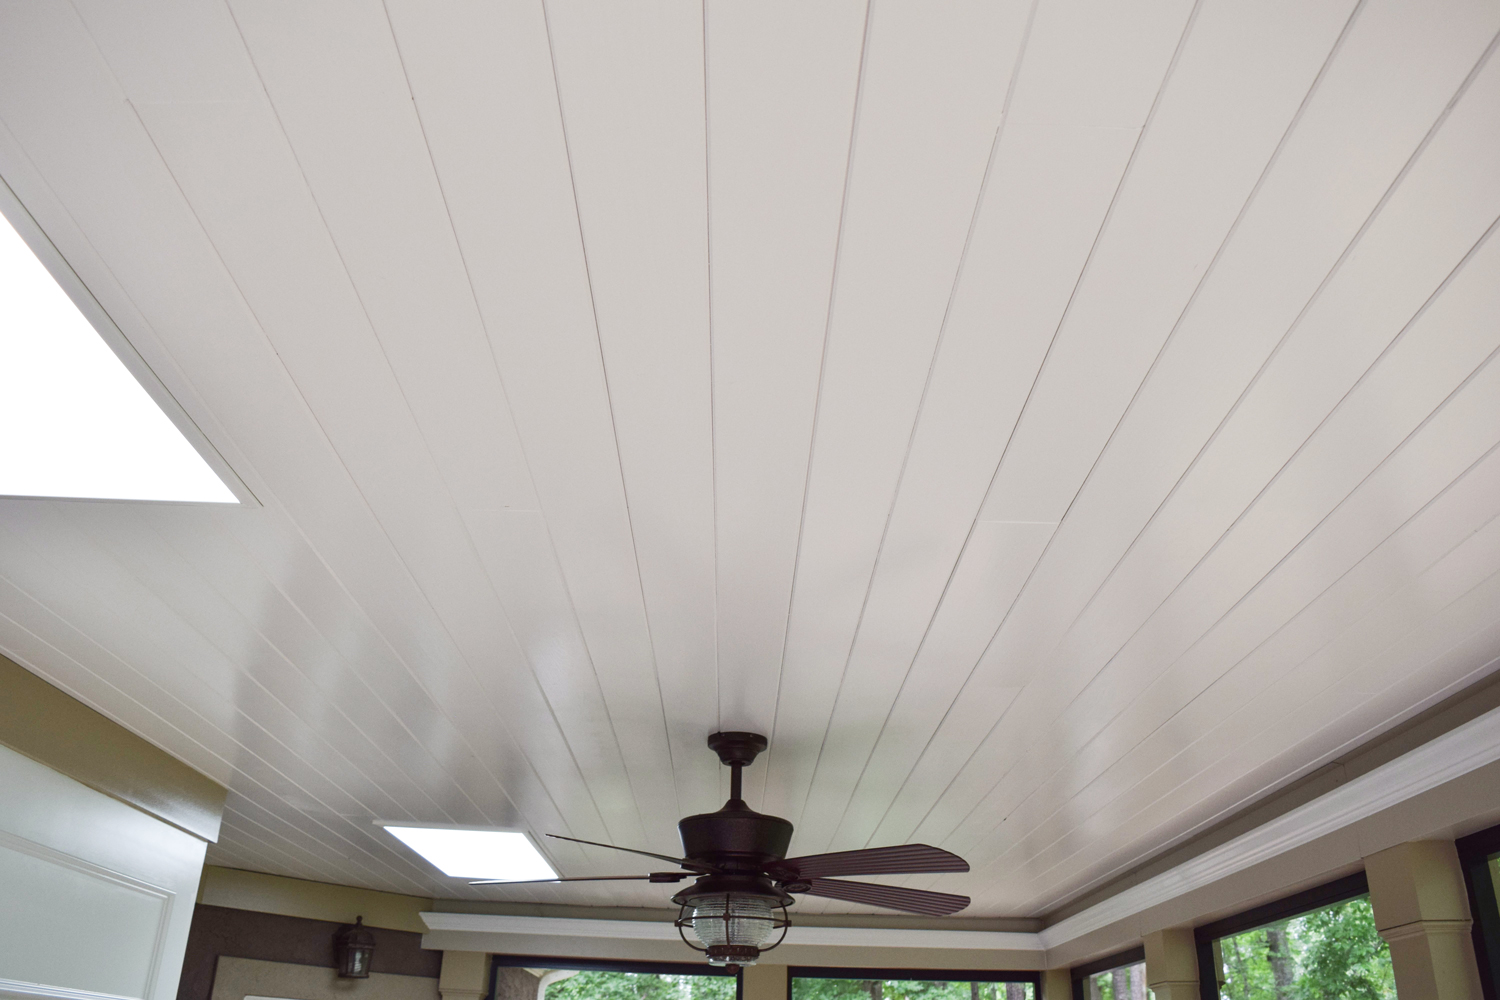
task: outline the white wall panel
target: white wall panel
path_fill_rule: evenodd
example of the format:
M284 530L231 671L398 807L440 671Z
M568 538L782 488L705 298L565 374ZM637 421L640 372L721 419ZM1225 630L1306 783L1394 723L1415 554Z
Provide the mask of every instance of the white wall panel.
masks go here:
M6 748L0 747L0 791L7 805L0 817L0 877L6 888L6 904L0 914L0 991L10 996L50 996L49 990L75 991L70 996L102 995L157 1000L175 997L206 843Z

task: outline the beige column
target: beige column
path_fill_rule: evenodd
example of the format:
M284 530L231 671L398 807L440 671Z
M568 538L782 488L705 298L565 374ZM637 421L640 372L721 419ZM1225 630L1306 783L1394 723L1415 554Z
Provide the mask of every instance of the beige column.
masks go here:
M1480 1000L1481 991L1470 931L1471 921L1463 872L1452 841L1417 841L1399 845L1364 858L1377 931L1389 944L1399 1000Z
M789 992L788 966L784 965L759 963L742 967L742 1000L788 1000Z
M1172 928L1153 932L1143 937L1147 982L1157 1000L1200 1000L1200 984L1195 941L1192 929Z
M1070 971L1067 967L1043 970L1041 977L1040 1000L1072 1000L1072 980Z
M438 987L442 1000L478 1000L486 995L488 988L487 976L488 968L488 954L482 952L444 951Z

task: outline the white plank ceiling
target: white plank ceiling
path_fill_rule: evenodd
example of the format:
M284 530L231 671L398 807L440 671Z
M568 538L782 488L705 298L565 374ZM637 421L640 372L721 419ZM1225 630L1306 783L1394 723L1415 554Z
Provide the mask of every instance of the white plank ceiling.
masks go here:
M672 852L678 815L717 807L726 779L702 739L717 728L761 730L773 747L750 774L753 804L793 820L797 853L925 840L965 854L975 873L907 881L975 896L970 915L1040 915L1473 682L1500 656L1500 81L1494 0L761 0L499 0L6 0L0 8L0 172L255 500L240 507L0 499L0 649L232 789L213 863L419 895L666 906L661 886L622 884L474 889L439 874L372 824L380 819L519 827ZM549 844L569 875L633 872L629 857Z

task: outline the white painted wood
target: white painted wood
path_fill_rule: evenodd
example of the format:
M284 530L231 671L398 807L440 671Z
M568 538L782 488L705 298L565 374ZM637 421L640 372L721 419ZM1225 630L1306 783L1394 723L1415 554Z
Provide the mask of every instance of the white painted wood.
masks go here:
M1261 483L1275 475L1274 486L1257 498L1247 489L1244 502L1256 501L1193 574L1192 583L1171 591L1178 608L1158 614L1148 628L1131 638L1130 632L1167 594L1149 589L1140 577L1116 577L1134 611L1103 619L1102 603L1093 605L1101 625L1083 619L1074 635L1100 645L1091 657L1076 639L1060 647L1055 662L1096 663L1115 652L1105 629L1113 624L1121 643L1128 637L1154 659L1173 657L1246 592L1351 489L1500 341L1482 336L1455 354L1446 385L1439 381L1424 408L1417 399L1401 417L1377 397L1365 411L1350 406L1343 438L1330 437L1328 451L1296 448L1311 433L1337 432L1341 421L1319 423L1366 366L1375 360L1500 212L1500 202L1485 204L1485 182L1469 172L1500 152L1449 144L1494 142L1478 124L1489 115L1485 75L1480 78L1363 236L1359 255L1339 270L1257 381L1255 392L1213 443L1209 456L1220 463L1217 474L1205 472L1206 458L1193 471L1195 476L1209 476L1219 489L1263 462ZM1470 446L1469 456L1436 481L1444 484L1490 443L1489 436L1474 438L1466 429L1449 438ZM1442 209L1456 188L1465 192L1465 204L1478 204L1477 218ZM1403 296L1399 305L1387 298L1383 327L1354 310L1382 301L1381 296ZM1167 569L1167 557L1158 550L1150 566L1156 580L1177 579L1188 567ZM1184 489L1173 498L1202 513L1208 504ZM1052 684L1044 694L1058 704L1073 697L1073 691ZM1309 395L1305 377L1312 365L1325 395ZM1238 576L1220 589L1212 570L1218 567ZM1327 494L1303 488L1299 473L1316 479ZM1097 716L1099 702L1078 704L1080 716ZM1268 449L1263 432L1286 435ZM1384 423L1385 436L1372 435L1372 418ZM1183 553L1184 533L1179 530L1172 544ZM1384 507L1399 501L1399 492L1386 494ZM1281 465L1293 453L1297 461Z
M709 2L705 7L707 142L715 480L718 720L726 729L771 732L775 719L777 694L838 243L842 225L856 101L870 5L862 0L833 4ZM751 788L760 789L765 774L750 773Z
M1496 217L1493 65L1462 86L1500 28L1493 6L1463 0L1104 6L1060 0L932 8L891 0L805 7L671 3L625 13L567 1L203 5L41 1L0 6L0 171L114 323L257 500L236 511L22 499L0 501L0 650L233 788L215 862L429 896L665 907L663 887L626 883L475 889L441 876L371 825L375 818L517 826L671 852L679 814L715 805L725 777L701 741L719 726L766 730L774 748L749 774L751 801L798 821L797 850L932 839L971 857L971 875L905 880L973 894L973 916L1044 913L1492 670L1496 510L1495 251L1475 245ZM565 874L640 871L628 855L547 842Z
M1500 340L1476 320L1499 307L1500 248L1492 238L1349 396L1264 496L1264 502L1295 488L1296 477L1315 473L1321 480L1337 463L1355 463L1354 474L1369 473L1357 489L1197 643L1144 691L1140 683L1166 647L1161 636L1145 632L1125 648L1069 710L1069 718L1100 717L1110 705L1138 705L1149 714L1132 719L1127 737L1098 738L1074 757L1075 761L1104 761L1160 728L1177 729L1186 719L1164 717L1151 693L1165 687L1195 695L1207 686L1214 663L1237 663L1214 683L1241 671L1254 690L1280 690L1270 682L1300 660L1282 644L1274 659L1262 657L1253 671L1239 661L1271 636L1263 623L1299 615L1307 601L1324 596L1346 567L1369 578L1365 588L1386 586L1445 550L1494 513L1494 423L1500 404L1492 389ZM1426 549L1413 543L1408 517L1447 526L1464 525L1459 534L1443 534ZM1223 712L1252 695L1244 685L1216 705ZM1269 524L1286 525L1290 515L1284 510L1268 513ZM1384 566L1367 564L1384 547L1392 550ZM1086 765L1071 780L1086 780L1099 772ZM1197 702L1179 714L1190 716L1203 709ZM1077 789L1066 786L1058 796L1071 796ZM1428 512L1428 504L1440 505L1441 513Z
M1144 370L1120 378L1124 351L1144 365L1169 332L1198 272L1205 266L1293 115L1344 22L1336 9L1321 8L1316 32L1304 26L1311 8L1290 4L1277 14L1288 19L1286 31L1267 31L1265 21L1248 46L1243 11L1220 5L1200 10L1192 30L1193 43L1175 67L1152 122L1147 127L1038 380L1030 395L980 515L982 519L1055 520L1063 515L1088 466L1062 435L1098 434L1094 448L1101 447L1110 430L1103 397L1080 379L1108 380L1122 409ZM994 639L970 682L990 686L1019 686L1040 673L1040 661L1070 623L1097 580L1074 568L1078 560L1054 538L1014 608L995 609L989 621ZM876 842L899 842L911 834L955 778L952 770L909 783L875 835ZM939 732L929 753L958 763L967 760L986 739L1019 749L1025 742L995 728L996 716L974 728L951 725ZM1147 263L1129 248L1149 229L1156 252L1185 255ZM997 775L974 767L973 779L987 790ZM1194 161L1176 154L1193 135ZM1098 522L1091 519L1068 531L1093 529ZM1083 544L1082 559L1098 558L1095 550ZM1237 174L1208 163L1236 163ZM1171 229L1161 229L1163 216L1172 218ZM1217 235L1203 228L1214 218ZM966 788L954 797L980 793ZM1040 490L1053 491L1044 502Z
M624 758L642 774L674 773L677 793L668 797L653 779L635 790L656 843L672 843L672 816L716 806L719 764L700 749L717 713L718 693L714 679L714 539L711 334L709 308L703 3L668 0L632 7L552 0L545 5L563 124L628 520L633 562L621 561L610 599L595 610L594 651L604 674ZM645 619L617 596L635 589L644 600Z
M428 911L420 915L429 932L463 932L493 935L496 949L502 951L510 935L541 935L560 938L612 938L628 940L677 940L677 930L670 921L635 921L604 919L581 919ZM1035 951L1042 951L1039 934L1020 932L836 927L797 925L787 931L787 944L866 947L870 946Z
M770 750L766 804L797 822L807 802L814 770L824 746L875 563L990 155L1026 23L1023 3L952 5L937 11L922 4L892 3L874 6L866 40L855 132L827 335L773 738L784 750ZM825 843L827 834L808 829L813 844Z
M0 747L0 791L7 805L0 819L0 876L6 888L6 905L0 915L0 991L10 995L108 996L158 1000L175 996L206 843L6 748Z
M851 789L863 773L880 784L885 802L931 734L938 714L953 703L954 689L983 650L942 649L928 656L920 673L914 663L931 635L940 603L976 598L965 591L975 578L957 578L954 571L977 532L1022 545L1017 565L996 567L1015 588L1002 601L987 592L991 610L1007 608L1041 551L1030 551L1027 543L1050 536L1051 525L975 526L976 517L1135 142L1131 130L1006 124L1002 129L963 264L945 320L894 501L883 529L878 558L830 724L842 737L823 751L804 817L808 826L842 834L838 847L864 846L876 817L840 822ZM874 745L889 733L896 745L872 768L865 766ZM901 707L927 716L917 723L895 707L897 700L917 703ZM960 618L965 638L977 631L972 619ZM814 841L799 850L823 849L829 841Z

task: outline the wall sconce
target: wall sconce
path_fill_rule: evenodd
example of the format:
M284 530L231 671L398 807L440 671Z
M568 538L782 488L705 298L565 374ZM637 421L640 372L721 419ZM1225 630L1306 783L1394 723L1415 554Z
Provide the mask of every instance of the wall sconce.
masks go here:
M370 967L375 945L374 935L363 927L361 915L354 925L345 925L336 932L334 942L339 978L368 978L370 974Z

